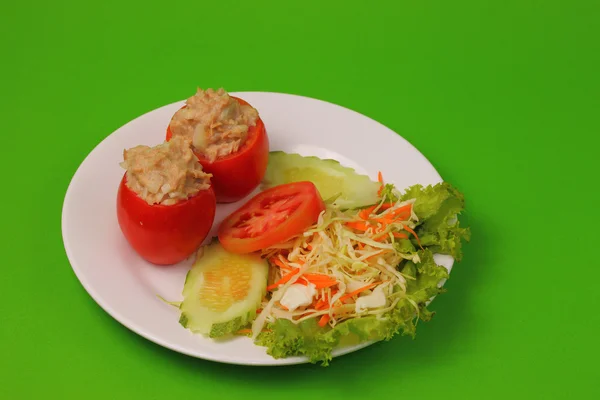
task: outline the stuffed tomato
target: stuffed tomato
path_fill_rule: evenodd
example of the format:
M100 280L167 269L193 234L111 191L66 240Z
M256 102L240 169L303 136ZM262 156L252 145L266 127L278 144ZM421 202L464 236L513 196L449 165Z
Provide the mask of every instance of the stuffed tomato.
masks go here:
M183 138L176 139L152 148L145 146L137 146L125 151L122 166L127 170L122 179L117 193L117 217L121 230L131 247L143 258L149 262L158 265L170 265L184 260L196 251L208 234L214 221L216 206L216 198L210 182L211 175L205 172L191 149L191 144Z
M259 185L265 174L268 162L269 142L265 126L256 109L242 99L231 96L223 89L215 90L210 89L204 90L198 89L197 93L186 101L186 105L174 114L167 129L166 137L167 141L174 137L185 137L192 141L193 150L206 172L212 174L211 182L218 203L228 203L237 201L247 196Z

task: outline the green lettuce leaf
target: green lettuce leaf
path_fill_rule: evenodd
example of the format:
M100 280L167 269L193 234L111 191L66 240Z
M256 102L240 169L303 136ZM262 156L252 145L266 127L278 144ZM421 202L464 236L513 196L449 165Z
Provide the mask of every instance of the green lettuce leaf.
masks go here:
M428 321L434 315L426 308L426 302L432 297L444 291L438 287L440 280L447 278L448 274L445 268L436 264L433 259L433 254L428 250L420 250L418 254L421 261L417 264L406 262L403 267L402 272L417 279L407 281L407 288L406 297L401 298L394 309L379 317L371 316L349 319L333 327L319 327L316 318L307 320L297 324L285 319L278 319L274 323L268 324L265 331L258 336L256 344L267 347L267 353L275 358L283 358L291 356L306 356L313 363L320 363L324 366L328 365L332 357L332 350L339 345L342 339L347 343L357 343L371 340L375 341L389 340L397 334L408 335L414 337L416 332L416 325L418 320Z
M449 198L454 190L448 183L443 182L435 185L429 185L425 187L419 184L410 187L402 194L401 199L403 201L411 199L416 199L414 206L414 211L421 220L425 220L436 214L445 200Z
M419 305L423 305L434 296L444 291L444 289L438 287L439 283L444 279L448 279L449 275L447 269L442 266L437 265L434 260L432 250L426 249L418 252L420 259L420 263L416 264L411 261L407 261L401 271L405 275L415 278L414 280L407 280L407 293L409 297Z
M399 240L395 240L393 245L395 250L399 253L406 254L412 254L416 252L416 248L412 241L408 239L401 239Z
M228 336L234 334L241 329L247 324L247 320L243 320L240 316L234 319L226 322L213 324L209 333L209 338L219 338Z
M470 229L460 227L459 215L464 211L465 202L463 194L446 182L431 186L413 185L401 196L402 200L415 198L414 211L419 218L420 222L416 230L422 246L429 248L432 252L451 255L457 261L462 260L462 240L470 241ZM414 245L418 244L414 239Z

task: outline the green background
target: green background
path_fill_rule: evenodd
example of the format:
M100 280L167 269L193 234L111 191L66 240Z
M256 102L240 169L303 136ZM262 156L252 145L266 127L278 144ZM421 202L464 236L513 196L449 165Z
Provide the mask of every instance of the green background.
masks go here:
M221 397L302 399L311 398L600 398L599 343L598 180L600 9L598 1L315 1L229 1L220 6L209 2L139 1L4 3L0 12L2 148L2 295L0 318L0 397L8 399L45 398L209 399ZM279 91L315 97L354 109L389 126L419 148L445 178L465 193L473 238L447 284L448 292L434 301L435 319L419 326L417 339L399 338L335 360L329 368L307 365L276 368L253 368L218 364L177 354L138 337L108 316L85 292L73 273L63 249L60 226L62 199L75 170L97 143L126 122L150 110L187 97L198 87L223 87L231 91Z

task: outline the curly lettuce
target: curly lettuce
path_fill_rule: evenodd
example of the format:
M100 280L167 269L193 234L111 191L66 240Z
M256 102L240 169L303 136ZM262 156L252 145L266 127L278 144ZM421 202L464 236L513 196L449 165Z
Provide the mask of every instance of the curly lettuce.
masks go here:
M292 356L305 356L313 363L320 363L325 366L329 364L334 349L339 346L341 341L351 337L357 342L389 340L396 335L415 336L418 320L428 321L434 315L427 306L431 299L445 291L439 284L449 278L447 269L435 263L433 255L437 253L451 255L457 262L462 259L462 241L470 240L470 229L460 226L459 217L464 210L464 195L446 182L428 186L414 185L401 194L396 191L393 185L386 184L381 191L382 201L414 200L413 209L418 218L415 228L418 238L399 240L394 243L394 250L406 254L414 254L418 257L400 263L397 268L407 279L405 292L399 288L394 292L399 298L394 308L382 315L372 315L345 320L332 328L328 326L322 327L318 325L316 318L308 319L297 324L287 319L278 319L268 324L263 332L256 338L256 344L266 347L268 354L275 358L282 358Z
M415 199L414 210L420 220L416 230L422 246L428 248L435 253L451 255L457 262L462 260L462 240L470 241L470 229L461 227L459 217L464 209L465 203L463 194L446 182L437 184L424 187L420 185L415 185L411 187L401 196L401 200ZM418 244L416 239L413 239L414 245Z

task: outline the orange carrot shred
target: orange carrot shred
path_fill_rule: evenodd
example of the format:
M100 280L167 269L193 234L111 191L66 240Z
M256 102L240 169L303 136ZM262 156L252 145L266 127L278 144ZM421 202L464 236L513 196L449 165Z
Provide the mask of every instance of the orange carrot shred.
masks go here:
M285 270L289 270L292 268L287 265L280 259L276 257L272 257L271 259L271 263L272 262L280 268Z
M412 234L413 234L416 239L419 246L422 250L424 250L423 246L422 246L419 238L415 231L409 227L405 225L404 224L403 229L406 230Z
M288 282L299 270L295 267L291 272L283 276L282 278L271 285L268 286L266 290L271 291L275 289L280 285L282 285Z
M326 315L321 316L320 321L319 319L318 325L321 327L325 327L328 323L330 319L330 317L328 314L324 314Z
M405 211L410 211L412 207L412 204L407 204L403 206L393 211L393 212L397 214L397 213Z
M397 209L391 212L390 215L396 217L394 216L398 216L401 214L408 214L410 217L410 214L412 206L411 204L407 204L407 205L400 207Z
M350 228L362 231L366 231L373 226L364 222L356 221L346 222L346 226L350 227Z
M323 298L321 298L315 303L314 307L316 310L320 310L328 308L328 304L329 305L327 300Z
M378 222L385 225L400 221L404 221L410 219L410 213L411 205L400 207L400 208L384 216L379 218L375 218L374 221Z
M373 212L377 206L375 205L370 207L369 207L360 211L359 213L359 217L366 220L370 218L369 217Z
M330 287L335 285L338 283L337 280L326 275L322 274L305 274L301 277L314 285L315 285L316 289L322 289Z
M387 233L386 233L373 237L373 240L379 242L383 242L388 237Z
M339 301L342 302L362 292L371 289L381 283L379 282L374 282L370 284L360 288L341 297L340 297Z
M315 305L315 309L319 310L323 310L329 308L330 306L330 302L331 298L337 294L338 290L336 289L332 289L328 298L324 297L318 300L316 304Z
M400 232L393 232L393 236L396 238L404 239L408 239L408 237L407 235Z

